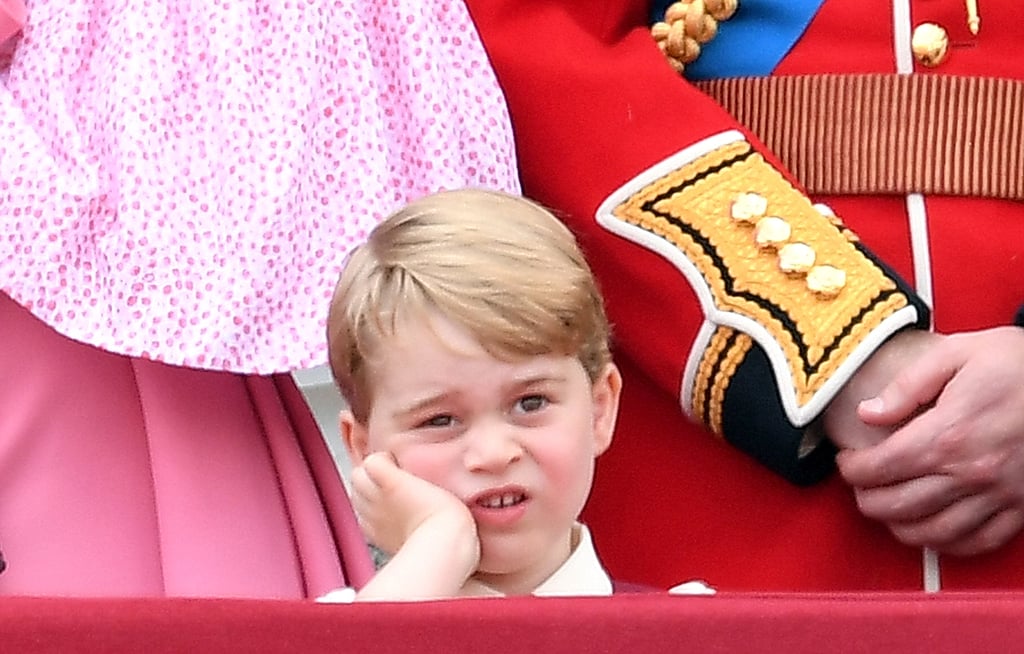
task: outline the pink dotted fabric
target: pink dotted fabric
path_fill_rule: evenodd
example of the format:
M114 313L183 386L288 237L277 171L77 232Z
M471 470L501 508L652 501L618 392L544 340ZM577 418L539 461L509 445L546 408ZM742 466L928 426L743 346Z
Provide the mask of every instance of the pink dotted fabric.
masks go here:
M386 214L409 199L437 189L473 185L518 192L512 137L505 103L463 4L449 0L61 0L28 2L28 20L8 71L0 76L0 288L63 334L114 352L194 367L263 374L313 366L326 361L323 324L334 283L347 252Z

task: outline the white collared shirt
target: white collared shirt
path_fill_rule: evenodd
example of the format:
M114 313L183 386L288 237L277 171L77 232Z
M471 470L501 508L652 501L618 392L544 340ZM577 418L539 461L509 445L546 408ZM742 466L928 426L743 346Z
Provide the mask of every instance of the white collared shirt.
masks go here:
M576 522L572 531L572 552L564 563L531 593L535 596L609 596L614 592L611 579L598 558L589 530L585 525ZM357 592L351 586L333 590L316 599L318 603L352 603ZM503 596L502 592L478 583L474 590L482 590L483 593L474 592L473 596Z
M578 523L573 527L572 538L575 545L569 557L562 566L531 593L536 596L605 596L613 594L613 587L610 577L599 560L588 527Z

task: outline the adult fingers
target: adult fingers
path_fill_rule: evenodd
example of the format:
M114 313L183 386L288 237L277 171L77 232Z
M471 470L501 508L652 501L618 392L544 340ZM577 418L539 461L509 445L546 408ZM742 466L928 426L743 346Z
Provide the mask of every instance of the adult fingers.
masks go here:
M946 427L945 411L939 406L927 410L890 435L887 439L873 446L856 450L843 450L837 457L837 463L844 479L852 486L866 488L892 485L938 472L938 458L942 455L942 451L934 447L935 440Z
M927 546L940 551L973 533L1006 507L992 495L985 493L965 497L933 515L921 520L905 523L889 524L889 528L899 541L911 546Z
M858 417L867 424L888 426L895 425L911 417L922 407L932 404L947 384L956 374L964 362L962 358L946 349L938 352L932 357L917 361L913 367L902 371L874 397L863 400L858 404L857 411Z
M940 548L941 553L959 556L973 556L993 551L1003 546L1019 533L1024 526L1024 512L1017 508L1010 508L997 513L977 529L966 536Z
M855 488L855 495L859 509L865 516L887 523L908 523L924 519L937 513L964 497L968 493L957 486L954 480L944 475L929 475L897 484L871 488Z

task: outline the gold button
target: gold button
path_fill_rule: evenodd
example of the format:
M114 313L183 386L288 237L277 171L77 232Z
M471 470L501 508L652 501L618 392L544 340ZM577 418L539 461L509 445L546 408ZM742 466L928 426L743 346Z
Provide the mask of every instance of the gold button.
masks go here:
M785 274L800 275L805 274L811 269L815 262L816 256L815 251L807 244L800 242L789 243L780 248L778 253L779 257L779 267Z
M756 223L754 236L757 246L764 250L774 250L788 241L791 234L791 227L786 221L779 217L775 216L768 216L761 219Z
M806 283L809 289L818 296L822 298L832 298L838 295L839 293L846 284L846 274L844 271L828 265L814 266L807 274Z
M767 207L767 199L756 193L749 192L738 194L734 199L731 206L731 215L734 220L741 223L752 224L766 215Z
M912 49L915 59L924 66L931 67L938 66L945 58L948 52L949 39L945 29L935 23L922 23L915 28L912 37Z

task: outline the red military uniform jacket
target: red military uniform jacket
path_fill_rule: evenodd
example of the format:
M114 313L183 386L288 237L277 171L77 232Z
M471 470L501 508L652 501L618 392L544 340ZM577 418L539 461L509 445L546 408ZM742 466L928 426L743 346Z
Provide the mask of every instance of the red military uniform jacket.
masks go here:
M651 36L649 6L623 1L468 0L511 107L525 193L555 209L578 234L606 294L615 333L615 354L626 379L617 440L599 462L596 485L583 519L592 527L599 552L614 578L664 586L699 577L719 589L918 589L924 584L923 552L897 543L884 527L859 515L851 491L829 468L832 449L806 436L838 388L888 335L905 327L960 331L1010 323L1024 296L1024 194L1021 189L1024 60L1014 54L1024 9L1013 0L982 0L979 34L968 31L966 6L957 0L899 0L893 4L828 0L814 5L769 69L773 81L830 73L839 81L809 80L810 91L824 96L816 115L791 88L778 104L748 105L753 92L696 85L673 70ZM1024 536L994 554L962 560L939 558L942 588L1024 587ZM699 55L712 61L716 51L752 46L726 38L730 20L769 30L788 2L739 0L739 7ZM931 22L945 31L949 47L936 66L926 67L911 52L915 27ZM839 290L799 267L781 271L784 245L795 242L809 246L826 273L840 271ZM788 230L777 243L754 224L763 216L781 217ZM927 86L945 76L971 77L970 85ZM914 135L885 129L901 119ZM767 207L735 204L743 194Z

